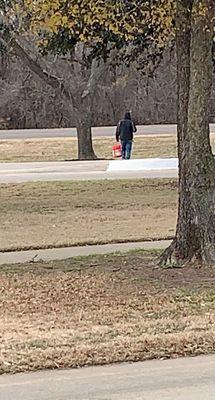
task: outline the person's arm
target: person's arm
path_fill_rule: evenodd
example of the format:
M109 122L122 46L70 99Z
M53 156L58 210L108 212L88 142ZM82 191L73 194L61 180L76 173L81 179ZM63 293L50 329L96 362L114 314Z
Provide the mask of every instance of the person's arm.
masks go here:
M137 132L137 128L135 123L132 119L133 128L133 132L136 133Z
M120 121L117 126L116 133L116 141L119 142L120 136L120 129L121 121Z

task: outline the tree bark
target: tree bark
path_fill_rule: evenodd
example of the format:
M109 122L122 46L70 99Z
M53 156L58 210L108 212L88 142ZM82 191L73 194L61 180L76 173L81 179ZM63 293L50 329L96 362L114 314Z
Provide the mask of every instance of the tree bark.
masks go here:
M213 0L191 1L177 0L177 39L178 85L178 144L179 166L179 196L178 219L175 238L171 245L164 253L161 258L161 264L185 263L194 260L202 264L215 264L215 163L210 144L209 121L209 103L211 94L212 74L212 53L213 31L212 17L214 12ZM199 10L200 2L205 12Z
M78 157L81 161L85 159L92 160L97 158L94 152L92 144L92 110L93 98L95 95L96 89L98 85L98 81L104 72L105 64L97 60L93 60L91 65L91 69L89 78L85 90L81 94L78 101L79 107L76 118L77 122L76 124L77 128L78 136Z
M83 108L83 112L77 115L76 122L78 141L78 159L81 160L92 160L97 158L94 152L92 144L92 139L91 118L91 112L87 111L87 107Z

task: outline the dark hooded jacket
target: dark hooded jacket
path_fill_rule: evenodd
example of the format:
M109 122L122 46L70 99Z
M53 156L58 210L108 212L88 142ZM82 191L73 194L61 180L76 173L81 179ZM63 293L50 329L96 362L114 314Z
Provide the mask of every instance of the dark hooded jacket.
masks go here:
M120 121L117 127L116 134L116 139L117 141L121 140L122 141L126 141L133 140L134 132L138 131L137 130L134 122L132 121L130 112L126 112L124 117L125 118Z

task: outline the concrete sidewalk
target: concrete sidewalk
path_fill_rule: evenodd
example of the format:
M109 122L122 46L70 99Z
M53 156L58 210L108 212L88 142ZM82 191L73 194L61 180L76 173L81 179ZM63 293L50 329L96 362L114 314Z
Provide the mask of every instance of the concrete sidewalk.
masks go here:
M163 160L153 159L149 160L130 160L124 161L120 160L114 161L99 160L93 161L54 162L11 163L0 163L0 183L18 183L25 182L48 181L87 180L124 179L131 179L146 178L150 179L161 178L176 178L178 173L176 162L167 159Z
M185 358L164 361L158 360L132 364L130 363L99 367L92 367L73 370L51 371L45 371L34 373L10 375L6 375L0 376L0 400L115 400L214 400L215 396L215 355L201 357Z
M51 249L37 250L33 250L14 252L8 252L4 253L0 252L0 265L9 264L23 263L28 262L35 262L40 260L44 261L48 261L61 260L80 256L84 256L104 254L109 254L117 252L127 252L133 250L140 250L165 249L171 242L167 240L162 240L160 241L132 242L128 243L121 243L101 245L82 246L76 247L72 247Z

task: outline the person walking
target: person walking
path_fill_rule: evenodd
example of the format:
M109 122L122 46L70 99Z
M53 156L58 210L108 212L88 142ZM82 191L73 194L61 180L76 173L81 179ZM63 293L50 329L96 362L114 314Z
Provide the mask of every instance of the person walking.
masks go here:
M123 119L119 121L116 132L116 140L117 142L121 141L122 149L122 159L130 159L131 157L134 133L138 131L132 119L131 112L127 111Z

